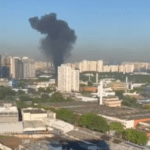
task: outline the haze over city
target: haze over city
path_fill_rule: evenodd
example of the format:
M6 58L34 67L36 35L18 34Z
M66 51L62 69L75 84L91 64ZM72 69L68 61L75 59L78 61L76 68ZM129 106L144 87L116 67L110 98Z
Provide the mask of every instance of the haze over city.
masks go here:
M93 60L97 60L102 59L109 62L114 61L120 62L125 61L145 61L149 62L150 48L150 21L149 17L150 11L150 2L147 0L129 0L121 2L117 0L112 1L110 0L80 1L79 0L73 1L67 1L69 0L61 1L46 1L48 0L40 1L33 0L31 1L10 1L6 0L1 2L0 16L2 21L0 25L0 48L2 54L9 53L7 54L22 56L26 55L35 59L44 60L45 58L40 49L40 39L45 36L32 29L28 20L30 18L34 16L41 17L46 14L55 13L57 14L57 19L63 20L67 22L70 28L74 30L77 36L77 39L73 49L71 52L72 56L66 62L73 61L71 62L80 61L84 59Z

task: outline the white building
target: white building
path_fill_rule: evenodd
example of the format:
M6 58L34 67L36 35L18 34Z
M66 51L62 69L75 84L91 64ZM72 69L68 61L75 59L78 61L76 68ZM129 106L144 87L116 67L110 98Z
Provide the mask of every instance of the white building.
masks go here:
M43 110L45 109L31 108L25 108L23 109L22 110L22 120L25 121L26 121L41 120L47 117L47 111Z
M99 72L103 72L103 62L104 61L100 60L98 61L97 62L97 71Z
M119 68L119 72L125 73L125 66L124 65L120 65Z
M118 72L118 70L119 66L117 65L110 65L110 68L111 72Z
M18 110L16 106L12 106L12 104L10 103L5 103L4 106L0 107L0 123L15 123L19 121L18 114Z
M134 71L134 65L130 64L132 65L125 65L125 71L126 73L130 73Z
M95 71L93 72L97 71L97 61L88 61L89 71Z
M67 66L63 64L64 65L59 66L58 69L58 90L62 91L63 92L79 91L79 70L72 69L72 68Z
M34 61L29 59L26 57L24 57L22 61L23 61L23 78L26 78L24 79L29 78L34 78L35 76L35 62Z
M110 72L111 70L110 66L106 65L104 65L103 68L103 72Z
M55 119L46 118L44 121L45 125L47 126L49 130L57 130L61 132L62 133L66 133L70 131L74 130L74 126L72 124L65 122L61 120Z
M89 65L87 60L82 60L84 61L80 62L79 67L80 72L84 72L89 71Z

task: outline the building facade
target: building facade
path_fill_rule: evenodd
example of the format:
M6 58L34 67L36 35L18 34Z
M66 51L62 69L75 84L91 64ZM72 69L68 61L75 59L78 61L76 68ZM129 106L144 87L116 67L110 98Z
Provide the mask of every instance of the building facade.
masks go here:
M35 78L35 61L28 58L23 58L22 62L23 60L23 78L27 79L28 78Z
M59 90L63 92L79 91L79 70L74 69L69 66L66 65L62 65L58 67L58 90Z

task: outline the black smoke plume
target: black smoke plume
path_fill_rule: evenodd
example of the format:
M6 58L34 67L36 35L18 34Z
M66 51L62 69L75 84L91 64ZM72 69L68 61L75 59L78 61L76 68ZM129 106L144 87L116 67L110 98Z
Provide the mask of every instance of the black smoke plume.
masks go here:
M32 28L38 31L42 34L44 34L47 36L41 40L41 45L40 47L42 51L48 58L52 58L55 67L56 75L57 73L57 67L61 65L64 62L65 58L70 56L70 53L77 38L75 34L75 31L68 26L67 22L66 22L62 20L58 20L56 17L58 16L54 13L49 13L51 14L43 16L39 19L38 17L29 18L29 22L30 22Z

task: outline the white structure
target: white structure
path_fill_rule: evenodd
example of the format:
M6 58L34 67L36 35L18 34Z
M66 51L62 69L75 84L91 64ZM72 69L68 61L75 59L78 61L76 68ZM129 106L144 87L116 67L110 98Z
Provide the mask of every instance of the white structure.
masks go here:
M16 106L12 106L12 104L11 103L7 103L2 107L0 107L0 123L15 123L19 121L18 114L18 110Z
M92 97L88 97L77 95L75 96L80 99L81 99L81 101L88 102L92 101L90 102L94 101L97 101L97 98ZM94 94L93 93L93 95L94 95Z
M80 62L79 67L80 72L84 72L89 71L88 61L86 60L82 60L84 61Z
M36 133L35 132L37 133L46 131L46 127L42 121L38 120L33 120L35 121L23 121L23 132L28 133L34 133L32 132Z
M96 73L96 83L98 83L98 73Z
M22 122L17 122L13 123L0 123L0 134L5 134L8 133L6 134L15 133L23 133L23 127Z
M139 94L135 92L133 93L123 93L124 96L139 96Z
M110 66L106 65L104 66L103 67L103 72L110 72L111 69Z
M26 121L41 120L47 117L47 111L43 110L45 109L31 108L25 108L23 109L22 110L22 120L25 121Z
M74 130L74 126L73 125L68 123L61 120L56 119L52 119L46 118L44 122L47 127L50 127L47 129L53 130L51 129L57 130L63 133L66 133L70 131Z
M24 92L27 93L28 93L28 89L24 89L12 88L12 90L18 92L19 90Z
M104 61L100 60L98 61L97 62L97 71L99 72L103 72L103 62Z
M58 90L60 90L62 92L68 92L75 91L79 91L79 70L72 69L72 68L67 66L63 64L64 65L59 66L58 69Z
M131 89L132 89L143 86L144 85L146 84L144 83L131 83Z
M98 85L98 94L100 99L99 100L99 104L102 105L103 103L103 80L101 80L100 85L99 87Z
M117 65L110 65L110 68L111 72L118 72L118 70L119 66Z
M125 128L134 128L134 120L129 120L121 119L114 117L112 117L104 115L98 115L101 116L108 120L122 123L123 124Z
M97 71L97 61L88 61L89 71Z
M29 78L34 78L35 76L35 61L27 58L28 57L24 57L22 58L23 64L23 78L26 78L24 79Z

